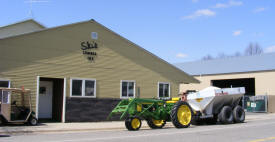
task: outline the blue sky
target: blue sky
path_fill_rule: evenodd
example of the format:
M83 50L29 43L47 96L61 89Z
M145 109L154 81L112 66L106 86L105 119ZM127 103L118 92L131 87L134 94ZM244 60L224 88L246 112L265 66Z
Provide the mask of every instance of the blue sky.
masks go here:
M266 53L275 51L275 0L169 0L94 0L39 0L42 2L34 2L32 8L33 14L33 18L47 27L52 27L91 19L95 20L165 60L171 63L199 60L204 56L208 54L215 56L221 53L230 55L236 52L243 52L250 42L256 42L263 48ZM30 5L29 0L0 0L0 27L5 25L30 18Z

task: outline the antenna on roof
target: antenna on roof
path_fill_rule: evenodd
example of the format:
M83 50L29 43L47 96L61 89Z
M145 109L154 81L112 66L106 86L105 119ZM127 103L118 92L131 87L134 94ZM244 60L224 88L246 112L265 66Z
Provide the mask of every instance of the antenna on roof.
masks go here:
M50 1L42 0L27 0L29 1L25 1L25 3L29 3L30 5L30 9L28 15L28 17L33 18L33 10L32 6L33 8L33 3L46 3Z

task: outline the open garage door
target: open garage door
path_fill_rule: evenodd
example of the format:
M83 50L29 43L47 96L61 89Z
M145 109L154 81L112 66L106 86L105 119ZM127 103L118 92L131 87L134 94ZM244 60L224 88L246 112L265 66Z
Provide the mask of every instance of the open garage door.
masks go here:
M240 79L230 79L216 80L212 80L211 82L213 87L214 86L221 88L225 88L238 87L245 87L245 91L246 91L245 95L250 96L255 96L255 78L244 78Z
M240 79L229 79L215 80L211 80L212 86L215 86L220 88L224 88L239 87L245 87L245 92L246 90L245 96L247 96L243 98L242 101L240 101L239 105L243 106L244 110L245 109L247 108L246 103L249 98L249 96L255 96L255 78L242 78Z

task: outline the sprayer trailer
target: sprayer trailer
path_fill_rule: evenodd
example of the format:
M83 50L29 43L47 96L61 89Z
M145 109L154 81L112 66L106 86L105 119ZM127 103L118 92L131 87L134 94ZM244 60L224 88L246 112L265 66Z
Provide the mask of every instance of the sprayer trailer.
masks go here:
M245 89L244 87L234 88L223 88L223 89L215 87L208 87L198 92L192 93L187 95L187 101L193 110L194 112L194 116L192 122L192 124L200 124L204 123L211 124L218 122L224 124L239 123L244 122L245 118L245 114L244 110L239 104L240 101L245 93Z

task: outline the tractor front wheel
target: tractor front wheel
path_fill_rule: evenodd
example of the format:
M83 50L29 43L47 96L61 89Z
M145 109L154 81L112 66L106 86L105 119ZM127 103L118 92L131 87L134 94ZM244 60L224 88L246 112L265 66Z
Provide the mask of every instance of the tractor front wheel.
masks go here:
M187 102L179 101L173 106L170 116L171 114L171 118L173 125L177 128L186 128L190 126L192 120L193 112L191 108Z
M159 129L164 127L166 123L166 121L164 120L158 120L152 119L148 119L147 122L148 126L153 129Z
M135 131L139 130L142 124L141 119L137 117L129 117L125 120L125 124L126 128L130 131Z

